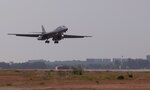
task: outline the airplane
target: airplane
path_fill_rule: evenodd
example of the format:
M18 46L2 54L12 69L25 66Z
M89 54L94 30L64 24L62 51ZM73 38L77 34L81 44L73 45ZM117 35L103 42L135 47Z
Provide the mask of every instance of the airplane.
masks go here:
M69 30L68 29L67 27L63 25L58 27L53 31L49 32L46 32L46 31L43 25L41 26L42 28L42 32L32 32L32 34L15 34L9 33L8 35L22 36L25 37L37 37L37 40L43 40L44 41L45 39L45 43L50 43L49 39L52 38L52 39L56 45L57 44L58 44L60 40L64 39L65 38L80 38L91 37L93 36L87 36L73 35L68 35L63 33L65 33Z

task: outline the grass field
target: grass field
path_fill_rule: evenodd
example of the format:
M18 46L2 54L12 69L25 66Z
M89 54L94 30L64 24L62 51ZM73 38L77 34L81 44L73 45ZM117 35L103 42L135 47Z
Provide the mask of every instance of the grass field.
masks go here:
M113 72L109 71L95 72L83 72L79 74L72 71L56 71L32 70L0 70L0 90L150 90L150 72Z

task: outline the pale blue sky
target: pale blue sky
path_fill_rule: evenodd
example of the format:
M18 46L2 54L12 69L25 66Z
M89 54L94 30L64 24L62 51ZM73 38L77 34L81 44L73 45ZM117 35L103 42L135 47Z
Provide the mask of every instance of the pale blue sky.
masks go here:
M12 61L19 62L26 61L29 59L44 59L53 61L56 60L66 60L79 59L84 60L87 58L105 58L122 57L120 56L135 58L145 58L146 54L150 54L150 4L150 0L0 0L0 43L1 41L0 50L0 61ZM93 36L92 38L78 39L70 39L62 40L58 45L54 45L52 41L50 44L46 44L41 41L37 41L36 38L26 38L22 37L8 36L7 33L24 33L41 31L41 25L44 25L47 31L52 31L57 27L61 25L66 25L69 29L67 34L84 35L89 35Z

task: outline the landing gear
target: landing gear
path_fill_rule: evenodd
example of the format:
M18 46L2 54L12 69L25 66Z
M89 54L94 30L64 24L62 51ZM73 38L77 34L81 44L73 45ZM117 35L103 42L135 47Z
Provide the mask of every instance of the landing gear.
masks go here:
M60 42L58 41L54 41L55 44L58 44Z
M47 43L47 44L51 42L48 40L46 40L45 43ZM55 44L58 44L60 42L58 41L54 41Z
M48 40L46 40L45 43L50 43L50 41Z

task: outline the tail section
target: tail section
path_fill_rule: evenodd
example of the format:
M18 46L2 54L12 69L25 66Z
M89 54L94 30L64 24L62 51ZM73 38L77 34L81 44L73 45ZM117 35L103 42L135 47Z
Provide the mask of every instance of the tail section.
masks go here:
M43 25L41 26L42 28L42 34L45 34L46 32L46 31Z

